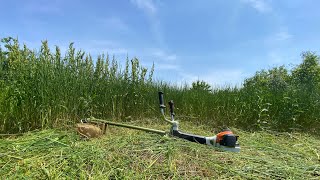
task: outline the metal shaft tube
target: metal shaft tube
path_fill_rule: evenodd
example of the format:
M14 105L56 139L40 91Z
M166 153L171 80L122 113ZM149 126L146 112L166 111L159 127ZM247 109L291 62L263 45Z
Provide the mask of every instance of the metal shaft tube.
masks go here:
M153 129L142 127L136 126L125 124L113 122L105 120L93 118L90 118L87 120L92 121L93 121L105 123L111 125L122 127L126 127L127 128L140 130L148 132L156 133L161 135L165 135L167 133L164 131Z

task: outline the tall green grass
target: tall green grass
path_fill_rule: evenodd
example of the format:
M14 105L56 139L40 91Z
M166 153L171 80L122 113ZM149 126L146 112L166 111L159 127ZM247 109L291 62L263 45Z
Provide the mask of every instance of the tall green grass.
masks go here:
M81 118L92 116L99 118L111 118L124 121L130 119L125 117L140 118L156 117L159 115L157 94L159 90L164 91L166 100L173 99L175 103L177 119L189 121L195 124L204 124L212 126L234 126L247 129L263 129L267 128L277 130L307 129L315 131L319 130L320 106L319 100L320 90L320 73L319 58L314 54L306 52L303 56L303 62L291 71L283 67L278 67L268 70L258 71L256 75L246 80L243 87L239 88L228 87L217 89L213 89L205 83L194 83L191 89L187 86L179 87L170 85L164 82L153 81L154 66L150 69L141 66L137 58L131 59L127 58L125 67L121 68L117 60L113 57L103 54L93 61L91 56L83 51L77 51L72 42L64 56L58 46L52 51L49 47L47 41L43 41L39 51L33 51L19 44L18 40L9 37L2 39L0 54L0 132L5 133L23 132L34 129L50 127L66 123L73 123Z

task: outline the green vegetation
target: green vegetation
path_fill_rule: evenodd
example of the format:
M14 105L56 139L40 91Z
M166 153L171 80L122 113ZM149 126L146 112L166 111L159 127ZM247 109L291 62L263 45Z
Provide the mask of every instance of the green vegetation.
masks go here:
M287 69L283 66L257 72L253 77L246 79L242 88L228 87L220 89L214 88L202 81L194 82L191 88L186 86L182 87L171 86L164 82L156 82L152 80L154 68L150 70L141 66L137 58L127 59L125 67L121 68L116 59L102 54L94 62L90 55L82 51L76 51L72 42L64 57L57 46L54 52L49 49L47 41L43 41L40 51L32 51L25 46L20 46L17 39L9 38L4 38L1 45L0 58L0 133L10 133L25 132L31 130L58 126L62 124L72 124L81 118L93 116L97 118L111 118L123 121L128 121L130 115L133 119L155 117L159 116L157 94L158 90L164 91L166 100L173 99L176 107L177 119L189 121L198 125L205 124L211 126L228 126L240 128L247 130L257 130L266 129L279 131L306 130L310 132L319 132L320 124L320 71L319 58L316 54L308 52L302 55L302 63L291 70Z
M93 139L89 141L80 140L75 131L55 130L48 130L27 133L21 137L0 139L0 179L318 179L320 175L320 139L305 133L268 133L264 131L248 132L237 129L233 131L240 136L242 148L241 153L233 153L221 152L200 144L191 143L181 139L171 138L154 134L149 134L145 132L109 126L106 135L99 139ZM210 133L202 134L211 130L208 126L194 126L190 123L181 122L183 127L194 133L206 135L213 135ZM168 126L159 119L154 119L147 121L138 121L132 124L143 124L148 127L167 130Z
M102 54L94 61L90 55L82 51L76 51L72 42L64 57L57 46L53 52L49 49L47 41L43 41L39 52L30 50L25 45L21 47L17 39L3 38L0 47L0 133L1 137L9 137L0 139L0 179L148 179L201 179L205 178L224 179L317 179L320 175L320 142L315 133L320 133L320 72L319 57L314 53L307 52L302 54L302 63L290 70L283 66L257 72L254 76L246 79L242 87L213 88L201 79L193 83L191 87L185 86L181 87L171 86L164 82L154 82L153 77L154 66L150 70L141 66L137 58L127 59L125 67L121 68L116 59ZM168 126L158 118L159 114L157 93L160 89L164 92L166 100L173 99L175 103L177 118L180 122L182 130L201 135L211 136L218 132L210 132L214 127L229 126L240 137L241 153L226 153L202 145L164 136L109 126L106 136L88 141L81 140L74 130L74 123L85 117L93 117L105 119L112 119L156 129L169 130Z

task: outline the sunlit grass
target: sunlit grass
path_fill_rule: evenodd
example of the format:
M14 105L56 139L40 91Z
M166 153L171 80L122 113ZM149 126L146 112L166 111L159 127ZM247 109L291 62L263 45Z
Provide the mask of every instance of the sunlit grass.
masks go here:
M0 140L0 177L7 179L23 179L27 178L52 179L169 179L201 179L205 178L214 179L317 179L320 175L319 138L305 133L284 133L248 132L233 128L233 131L239 135L242 149L240 153L222 152L204 145L189 142L184 140L122 128L109 126L106 135L100 138L87 141L80 140L79 136L72 130L48 130L30 133L17 137L12 137ZM190 132L205 135L212 135L208 126L197 127L182 121L182 127ZM159 129L168 130L167 125L161 123L159 119L144 121L136 121L134 125L142 125Z

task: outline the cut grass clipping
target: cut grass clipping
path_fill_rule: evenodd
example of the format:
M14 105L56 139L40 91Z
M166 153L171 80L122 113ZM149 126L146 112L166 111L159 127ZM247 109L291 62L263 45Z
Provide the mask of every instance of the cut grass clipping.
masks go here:
M222 152L206 146L179 139L124 128L109 126L107 130L107 134L100 138L87 141L81 140L78 134L73 130L46 130L30 133L15 137L6 137L0 140L0 179L65 179L140 179L202 179L206 178L223 179L229 178L237 179L320 179L320 139L309 134L293 133L277 133L257 132L251 133L236 129L232 130L240 136L240 141L242 148L241 153ZM205 135L211 135L209 128L202 126L193 126L189 124L182 124L183 130L193 133ZM163 124L156 124L152 121L141 121L133 124L142 124L147 127L166 130L167 126Z

